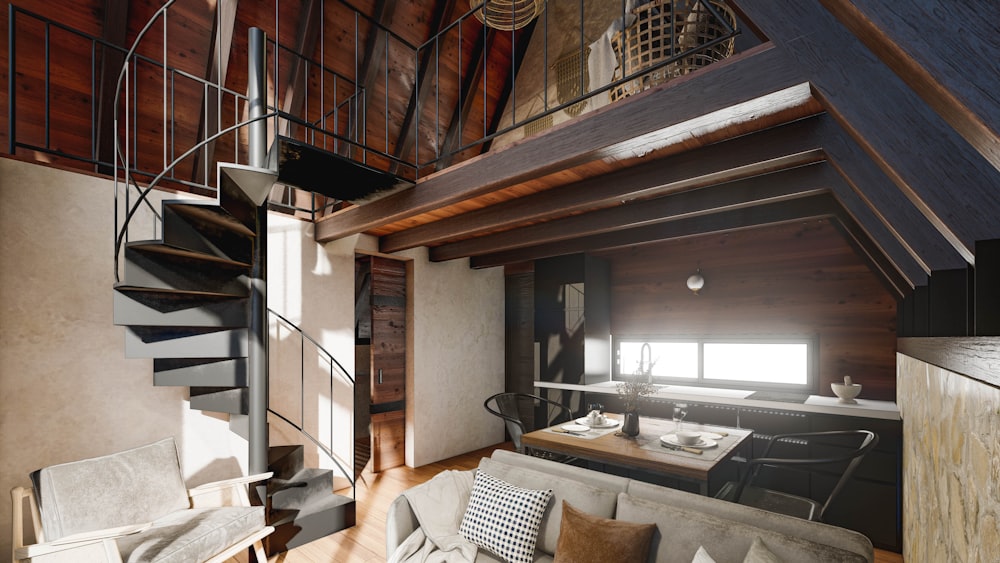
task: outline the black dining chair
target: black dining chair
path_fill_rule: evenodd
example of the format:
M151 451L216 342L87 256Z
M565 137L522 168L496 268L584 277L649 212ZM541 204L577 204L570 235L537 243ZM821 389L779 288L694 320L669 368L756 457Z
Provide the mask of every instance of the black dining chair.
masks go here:
M522 393L505 392L492 395L484 401L484 409L503 420L517 452L563 462L572 462L575 458L525 448L520 440L523 434L573 419L573 413L570 408L558 402L534 395Z
M749 460L747 469L740 480L726 483L715 496L717 498L814 521L823 521L830 506L843 489L865 456L878 442L878 435L868 430L853 430L782 434L771 437L760 457ZM821 500L764 487L757 485L768 471L781 468L819 468L839 475L835 484L825 498ZM844 453L824 457L769 457L773 447L782 442L797 443L808 446L799 450L821 449L840 450ZM769 481L770 488L783 481L780 477ZM814 440L822 443L815 448L809 446Z

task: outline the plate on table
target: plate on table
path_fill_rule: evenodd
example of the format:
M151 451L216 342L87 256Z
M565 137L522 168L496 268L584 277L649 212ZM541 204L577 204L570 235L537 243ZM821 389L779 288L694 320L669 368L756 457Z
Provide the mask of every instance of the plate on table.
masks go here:
M719 444L714 440L708 439L703 436L699 438L699 441L693 444L684 444L678 440L675 434L671 433L660 437L661 442L673 446L690 447L700 449L708 449L716 446Z
M716 441L720 440L724 438L724 436L720 434L712 432L702 431L704 432L700 432L702 439Z
M606 417L604 424L590 424L585 416L575 420L578 425L586 426L588 429L591 428L599 429L612 428L617 426L621 423L617 420L611 419Z
M590 427L580 424L563 424L560 429L571 432L586 432L590 430Z

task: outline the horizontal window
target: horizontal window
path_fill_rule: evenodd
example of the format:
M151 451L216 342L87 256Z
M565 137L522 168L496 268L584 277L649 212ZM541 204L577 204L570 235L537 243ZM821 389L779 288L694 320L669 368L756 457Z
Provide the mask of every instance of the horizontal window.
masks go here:
M616 359L615 379L634 374L651 375L653 382L722 387L759 388L811 391L814 385L814 340L805 338L731 339L720 338L690 339L651 338L646 340L622 337L615 340Z

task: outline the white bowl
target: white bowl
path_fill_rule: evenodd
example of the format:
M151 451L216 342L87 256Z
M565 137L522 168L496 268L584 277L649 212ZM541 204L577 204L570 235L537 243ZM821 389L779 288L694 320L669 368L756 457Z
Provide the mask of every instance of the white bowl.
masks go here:
M675 433L677 441L685 445L693 445L698 443L701 438L701 433L692 431L679 431Z
M847 385L843 383L831 383L831 387L835 395L839 398L839 402L843 403L854 404L856 403L855 399L862 389L862 385L858 384L853 384Z

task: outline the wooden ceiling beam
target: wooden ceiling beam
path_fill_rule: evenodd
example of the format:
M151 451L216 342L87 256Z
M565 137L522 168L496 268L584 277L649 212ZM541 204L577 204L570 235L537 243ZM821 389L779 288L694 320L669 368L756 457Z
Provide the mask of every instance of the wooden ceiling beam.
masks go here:
M996 23L1000 18L1000 5L995 2L977 3L955 2L951 0L927 0L920 2L888 2L865 0L819 0L825 7L887 66L908 85L995 168L1000 169L1000 108L997 102L995 73L983 72L981 64L998 60L1000 53L996 47ZM926 33L928 20L933 20L933 29L962 31L954 33ZM969 45L993 46L992 52L983 51L970 52ZM981 57L981 61L973 62L975 56Z
M394 252L418 246L432 245L451 239L495 231L526 223L541 221L571 213L620 204L621 200L655 197L680 190L697 188L815 162L826 158L819 150L822 146L819 125L823 115L810 118L678 154L505 202L502 206L490 206L380 237L381 252Z
M817 182L818 170L825 165L817 163L781 171L646 200L631 200L619 206L563 218L431 248L429 254L431 261L443 261L551 243L585 236L598 235L641 226L661 223L816 195L828 191Z
M113 106L119 74L125 61L125 52L117 49L102 47L100 57L98 90L92 93L97 102L97 136L93 154L101 164L97 171L103 174L111 174L115 159L115 149L114 142L115 134L114 119L115 110ZM125 43L127 38L130 1L126 0L104 0L103 11L102 38L107 43L127 49Z
M858 243L859 254L870 257L873 271L886 271L895 270L893 287L900 285L899 278L910 288L927 283L929 272L925 269L926 265L915 250L898 239L896 233L886 225L881 215L874 210L854 189L847 181L839 170L828 161L821 172L821 184L830 188L843 209L843 216L850 217L852 222L864 231L866 240ZM888 268L882 258L886 257L893 267ZM861 241L860 237L852 235L855 240ZM878 253L871 249L878 248Z
M567 241L539 245L527 248L475 256L470 259L471 268L481 268L501 266L505 264L575 253L602 250L608 250L681 238L734 231L770 225L834 217L839 206L831 194L823 193L796 199L640 227L609 233L581 237Z
M492 27L484 26L483 30L485 34L481 41L477 42L470 56L476 61L472 73L467 73L462 83L459 98L459 103L453 111L440 152L441 156L435 164L436 170L442 170L451 165L456 147L460 145L463 130L475 101L474 90L483 80L486 58L493 48L497 31ZM502 112L503 107L498 103L494 110L495 115Z
M394 145L393 154L397 159L405 159L413 148L415 142L416 128L414 124L414 120L420 108L422 108L433 88L425 87L425 82L430 74L430 65L434 51L428 47L423 53L418 64L417 79L410 96L406 111L400 126L400 132ZM439 34L449 23L454 12L457 0L437 0L435 4L433 20L431 28L433 35ZM389 171L394 174L397 172L400 163L393 161Z
M296 43L291 48L294 53L300 53L304 57L310 58L315 51L320 36L322 20L321 15L321 0L305 0L299 12L299 19L297 25ZM298 115L303 106L308 87L307 60L295 55L292 60L287 76L288 80L283 98L282 111L291 115ZM289 137L294 137L297 124L289 121L283 121L278 134Z
M499 129L501 119L508 102L513 92L519 70L531 41L531 37L539 19L535 18L520 32L512 56L512 69L508 76L494 109L493 115L485 135L491 135ZM480 155L488 152L492 145L493 139L489 139L481 146Z
M453 203L488 193L582 163L602 158L623 158L640 155L679 142L699 131L692 126L704 127L710 124L698 119L709 114L719 128L742 120L749 121L785 108L788 104L805 103L803 95L811 97L806 86L804 95L800 71L793 69L784 53L763 45L714 64L712 68L677 79L633 97L627 103L615 104L578 118L572 126L554 128L540 135L427 177L412 188L367 204L353 207L317 221L315 237L318 242L327 242L420 214Z
M897 293L926 282L927 275L916 260L892 235L869 208L858 198L837 171L823 162L666 196L647 201L634 201L616 208L606 209L487 236L431 248L429 254L432 262L500 252L652 224L811 196L828 191L833 192L839 205L837 213L843 228L859 255L868 260L873 271L881 273L888 288Z
M919 263L921 270L928 274L933 271L953 269L965 267L966 262L950 243L928 220L896 187L892 181L852 138L831 118L820 124L824 141L824 150L832 167L836 169L850 188L850 192L840 189L839 183L834 185L835 192L856 217L862 217L864 212L854 201L861 200L868 213L874 213L896 239ZM913 273L909 277L919 285L920 276Z
M860 257L866 261L869 268L883 284L885 288L899 300L911 292L914 286L904 275L897 266L870 237L865 229L861 227L851 214L842 207L839 208L835 214L837 220L832 222L841 232L845 239Z
M382 38L385 34L380 27L372 26L365 42L365 48L363 62L358 76L365 95L373 89L378 76L378 72L385 53L386 43ZM372 19L384 28L388 28L391 24L398 1L376 0L373 12Z
M759 25L775 45L790 57L809 80L827 109L899 189L969 264L975 264L974 245L976 241L1000 238L1000 224L995 220L1000 214L1000 171L976 151L970 150L967 141L894 73L879 60L822 5L794 0L733 0L747 17Z
M225 86L226 82L239 0L217 0L216 11L213 21L213 27L208 65L204 77L209 83ZM219 132L219 95L217 90L213 104L211 88L202 101L202 107L199 113L199 142ZM192 168L192 181L207 184L214 179L211 164L214 160L215 141L209 141L201 151L194 153L195 164Z

